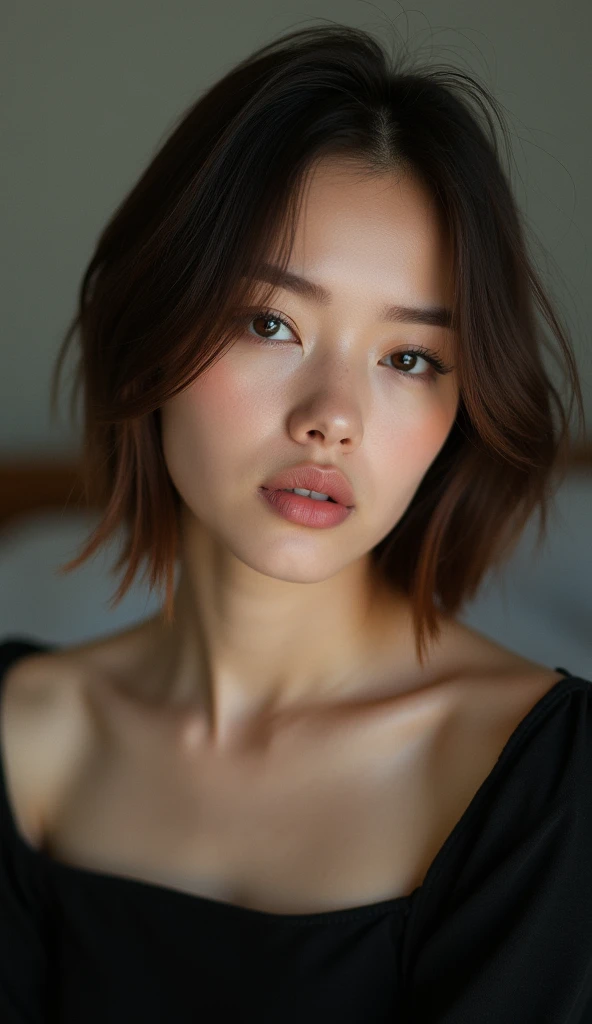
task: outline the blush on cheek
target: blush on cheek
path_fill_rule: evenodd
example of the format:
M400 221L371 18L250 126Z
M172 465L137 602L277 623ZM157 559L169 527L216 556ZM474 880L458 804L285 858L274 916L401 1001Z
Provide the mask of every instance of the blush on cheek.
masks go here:
M416 462L430 461L440 449L447 437L453 424L456 412L449 402L437 401L417 410L415 415L407 416L403 414L397 426L396 436L398 441L398 450L404 445Z
M223 358L163 407L162 416L164 453L171 476L185 499L197 510L203 494L214 496L238 485L252 459L253 449L257 450L269 429L269 417L261 398L261 380L248 386L248 379L228 358Z
M193 406L198 406L202 411L200 418L208 422L225 420L235 424L242 424L254 415L261 402L261 379L249 386L249 382L244 373L239 372L228 353L217 362L202 378L198 378L187 391Z
M401 429L396 431L393 444L389 446L389 459L382 471L393 481L397 481L395 488L399 495L405 499L405 505L410 501L426 473L438 455L448 436L453 422L449 410L440 409L432 411L431 415L416 419L413 424L401 424Z
M423 457L427 464L430 464L440 451L448 436L452 425L449 414L443 413L425 425L420 438L420 446L422 451Z

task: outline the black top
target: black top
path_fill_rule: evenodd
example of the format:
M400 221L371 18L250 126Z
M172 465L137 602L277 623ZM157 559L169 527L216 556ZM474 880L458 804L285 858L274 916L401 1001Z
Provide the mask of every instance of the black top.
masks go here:
M246 908L149 882L60 863L32 847L16 829L0 761L0 1020L5 1024L218 1024L227 1020L263 1024L530 1024L592 1024L592 682L566 673L536 704L514 730L497 761L435 857L423 882L411 895L342 910L303 914L279 914ZM0 682L9 664L19 657L56 646L12 636L0 644Z

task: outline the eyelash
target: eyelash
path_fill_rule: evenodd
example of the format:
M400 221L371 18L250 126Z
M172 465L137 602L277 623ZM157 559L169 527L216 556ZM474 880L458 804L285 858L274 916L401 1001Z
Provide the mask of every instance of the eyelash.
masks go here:
M431 365L432 371L419 374L413 374L402 370L394 369L394 372L406 377L410 377L423 382L432 379L434 373L444 375L451 372L454 367L444 363L440 357L421 346L415 346L399 352L390 353L386 358L393 355L418 355L423 358ZM268 308L257 311L244 321L245 326L250 325L254 320L259 318L276 320L293 332L293 327L284 316L274 310ZM285 343L282 339L278 341L272 338L255 337L260 344L274 347Z

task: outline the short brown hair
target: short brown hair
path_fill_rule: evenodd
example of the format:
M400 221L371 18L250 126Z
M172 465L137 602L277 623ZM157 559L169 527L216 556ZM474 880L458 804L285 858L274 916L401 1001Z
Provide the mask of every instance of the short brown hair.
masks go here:
M60 568L67 573L84 561L122 525L127 529L126 544L113 571L128 567L111 603L120 602L146 556L150 587L165 584L165 615L171 620L180 499L168 475L160 440L160 407L221 357L236 337L237 313L245 302L258 266L283 235L281 267L288 265L297 216L308 174L319 158L337 155L356 161L371 174L408 170L430 189L448 226L455 267L453 320L460 356L456 361L460 390L458 414L447 438L398 523L370 554L381 578L410 595L420 663L427 635L438 634L438 610L452 616L474 595L487 570L507 557L534 509L541 513L539 544L544 535L551 478L564 474L574 400L583 424L583 403L572 347L527 252L524 227L500 158L493 117L500 125L509 154L508 131L497 102L473 76L448 65L416 66L407 53L393 60L375 38L361 29L332 24L291 32L258 49L217 82L185 112L100 235L80 286L78 308L60 348L52 384L52 407L55 411L59 375L68 345L78 330L80 349L73 399L82 384L84 413L83 469L86 496L102 507L103 517L77 557ZM535 318L538 308L557 342L568 383L567 408L544 368L540 347L547 342Z

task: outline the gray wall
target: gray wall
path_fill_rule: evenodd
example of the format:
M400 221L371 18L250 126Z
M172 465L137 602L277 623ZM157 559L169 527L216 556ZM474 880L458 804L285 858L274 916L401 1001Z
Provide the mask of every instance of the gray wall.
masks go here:
M171 0L106 0L82 4L60 1L19 0L3 12L3 40L0 64L4 151L1 170L3 270L0 280L3 306L0 366L0 455L75 454L80 440L63 415L62 424L50 424L48 395L51 366L72 311L80 278L102 226L186 106L236 61L280 32L329 19L362 27L378 33L389 18L413 49L476 71L508 110L514 145L516 194L531 226L552 257L549 264L534 253L571 332L584 387L589 433L592 429L592 300L590 284L591 189L590 56L592 5L586 0L499 0L496 4L427 0L407 11L397 3L264 0L220 0L209 4Z

